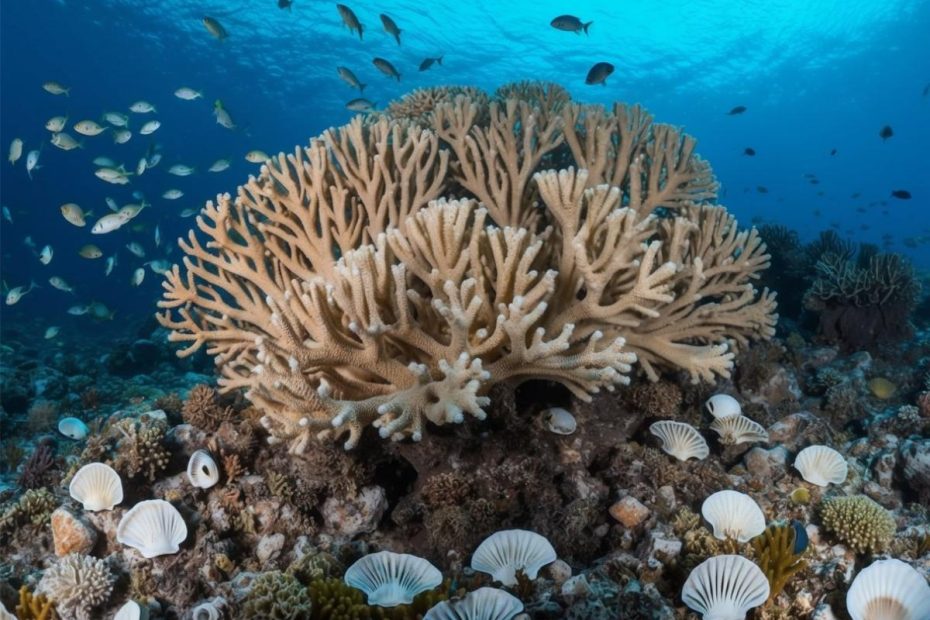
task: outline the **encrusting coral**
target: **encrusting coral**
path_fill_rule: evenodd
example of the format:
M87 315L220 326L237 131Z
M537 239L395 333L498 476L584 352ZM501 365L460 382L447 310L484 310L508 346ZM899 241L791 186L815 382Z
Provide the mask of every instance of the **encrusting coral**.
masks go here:
M76 553L72 553L59 560L56 564L45 571L37 589L37 593L45 594L55 602L56 609L61 616L78 620L89 620L97 616L92 615L92 610L107 601L113 588L115 578L104 560Z
M820 506L820 517L825 528L858 553L877 553L885 550L891 542L896 531L896 523L894 517L884 508L873 500L863 495L844 497L837 497L824 500Z
M486 104L461 95L434 108L431 128L385 118L366 124L359 116L346 127L328 130L306 148L274 157L233 198L226 194L207 206L197 222L206 244L193 231L181 244L187 256L167 274L159 321L172 331L170 340L188 344L178 355L186 356L204 346L216 359L223 391L244 388L274 440L290 442L291 452L304 452L310 439L347 435L346 449L356 446L365 427L373 423L384 437L421 439L427 420L438 425L463 421L466 413L483 420L491 386L542 378L563 384L579 398L626 383L634 361L654 380L666 369L685 370L694 382L729 376L736 347L774 334L774 294L757 292L752 283L769 261L756 230L741 231L724 208L707 204L718 188L708 165L693 153L695 141L671 126L656 124L641 107L616 104L612 110L575 104L556 96L535 98L535 106L515 96Z
M292 575L278 571L273 571L259 575L241 606L240 617L246 620L295 620L301 618L309 618L312 607L310 592Z

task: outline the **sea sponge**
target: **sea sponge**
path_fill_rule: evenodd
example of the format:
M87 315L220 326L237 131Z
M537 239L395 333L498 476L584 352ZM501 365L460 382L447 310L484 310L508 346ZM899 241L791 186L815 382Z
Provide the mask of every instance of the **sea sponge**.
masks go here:
M235 414L232 407L222 407L218 402L218 396L215 389L205 384L197 384L191 391L181 410L182 417L185 422L203 430L215 431L223 421L231 420Z
M819 512L822 523L826 530L832 532L838 539L858 553L878 553L886 549L892 540L897 529L895 519L887 510L873 500L863 495L828 498L821 503Z
M137 421L127 418L119 422L116 426L123 436L118 445L119 450L114 463L113 468L128 478L144 477L150 482L154 481L158 474L166 468L170 459L170 453L163 445L164 438L167 428L165 424L159 421Z
M294 620L310 617L312 606L310 592L292 575L279 571L273 571L259 575L243 602L238 617L244 620Z
M64 557L57 563L45 571L35 592L47 595L54 602L60 615L77 620L92 620L92 610L107 601L113 588L115 578L104 560L76 553L72 553Z

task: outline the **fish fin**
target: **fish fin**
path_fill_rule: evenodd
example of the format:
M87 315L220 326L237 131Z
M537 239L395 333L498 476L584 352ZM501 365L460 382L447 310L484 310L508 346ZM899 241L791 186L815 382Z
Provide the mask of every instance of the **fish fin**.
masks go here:
M589 27L593 24L593 20L583 24L583 28L585 35L589 34Z
M443 56L441 54L436 60L436 62L440 65L442 65Z
M399 83L401 80L401 74L397 73L396 75L396 79Z
M400 33L403 31L399 30L398 30L396 34L394 36L398 45L401 45Z
M368 84L360 83L359 82L359 87L360 93L363 93L365 88L367 85Z

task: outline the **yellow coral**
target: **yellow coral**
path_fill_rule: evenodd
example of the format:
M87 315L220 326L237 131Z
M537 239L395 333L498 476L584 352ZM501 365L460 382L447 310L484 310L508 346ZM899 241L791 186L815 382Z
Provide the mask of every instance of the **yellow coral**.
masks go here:
M15 609L17 620L54 620L58 617L55 611L53 602L51 601L43 594L34 595L26 586L22 586L19 591L19 603Z

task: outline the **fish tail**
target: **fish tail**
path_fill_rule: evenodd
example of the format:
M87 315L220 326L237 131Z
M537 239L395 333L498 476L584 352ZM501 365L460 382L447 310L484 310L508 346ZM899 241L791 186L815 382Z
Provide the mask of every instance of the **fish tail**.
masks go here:
M363 93L365 88L367 85L368 84L360 83L359 82L359 87L360 93Z
M401 41L400 36L401 31L399 29L394 35L395 38L398 45L401 45Z
M441 54L436 60L436 62L440 65L442 65L443 56Z
M586 35L589 33L589 28L593 23L593 21L590 21L583 24L583 30Z

